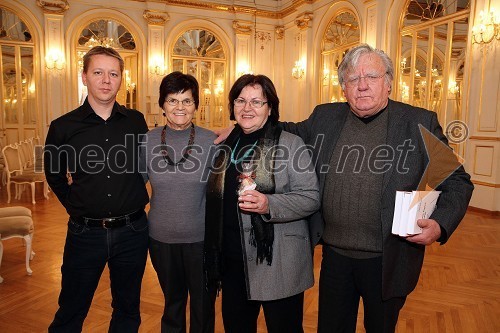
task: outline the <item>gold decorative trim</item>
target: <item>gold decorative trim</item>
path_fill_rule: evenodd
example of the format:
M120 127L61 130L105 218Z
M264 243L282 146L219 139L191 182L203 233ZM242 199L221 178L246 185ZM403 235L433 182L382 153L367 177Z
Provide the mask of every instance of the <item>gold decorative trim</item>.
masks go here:
M500 141L500 137L495 137L477 136L473 136L469 137L469 140L488 141Z
M272 39L271 35L269 32L259 31L256 30L255 35L255 40L259 42L260 44L260 49L263 50L265 49L265 45L267 45Z
M276 39L280 40L284 38L284 34L285 30L284 26L275 26L275 29Z
M472 180L472 183L478 185L484 186L487 187L500 188L500 184L496 184L480 181L476 180Z
M170 20L170 18L167 12L160 11L146 10L143 13L143 15L144 19L149 23L147 24L163 26L166 22Z
M303 30L309 28L309 22L312 21L313 17L313 13L311 12L306 12L296 18L295 23L297 27L301 30Z
M148 2L153 2L176 6L202 9L206 10L223 11L233 13L244 13L254 15L260 17L264 17L274 19L281 19L296 12L298 8L305 4L314 4L320 0L294 0L290 6L277 11L259 10L253 7L244 6L228 5L214 3L210 3L198 1L182 0L148 0ZM135 0L138 1L143 2L146 0Z
M69 9L69 4L67 0L55 0L49 1L37 0L36 2L38 6L42 8L43 12L47 13L56 14L62 14Z
M243 21L235 21L237 20L233 21L233 28L235 32L235 33L240 34L247 35L251 35L252 33L252 23L250 22L244 22L247 24L241 24L239 23Z
M277 18L283 18L297 11L298 8L305 4L314 4L316 1L320 1L318 0L297 0L293 1L292 5L280 11L276 12Z

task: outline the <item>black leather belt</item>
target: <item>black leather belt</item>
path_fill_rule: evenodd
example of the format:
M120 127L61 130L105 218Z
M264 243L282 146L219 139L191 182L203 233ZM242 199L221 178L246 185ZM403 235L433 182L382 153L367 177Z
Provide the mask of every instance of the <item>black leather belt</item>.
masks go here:
M76 217L71 217L72 220L77 223L89 227L98 227L107 229L125 226L128 221L135 220L139 218L144 214L144 210L140 209L132 213L117 217L98 218Z

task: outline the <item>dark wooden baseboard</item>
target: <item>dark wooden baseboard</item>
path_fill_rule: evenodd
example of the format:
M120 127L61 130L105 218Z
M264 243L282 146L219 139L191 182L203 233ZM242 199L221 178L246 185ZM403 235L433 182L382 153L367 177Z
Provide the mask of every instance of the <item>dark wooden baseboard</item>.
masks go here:
M492 211L480 208L469 206L466 211L480 213L485 214L487 215L497 217L495 216L500 216L500 211Z

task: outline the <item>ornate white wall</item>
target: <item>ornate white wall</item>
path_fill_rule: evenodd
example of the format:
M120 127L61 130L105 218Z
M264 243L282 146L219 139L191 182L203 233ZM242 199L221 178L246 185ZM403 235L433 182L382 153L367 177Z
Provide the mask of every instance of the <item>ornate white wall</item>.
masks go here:
M43 10L36 4L41 1L3 0L0 5L14 11L29 25L39 52L36 64L40 85L37 93L40 103L39 132L43 138L51 120L78 106L76 67L74 63L76 36L84 25L97 18L115 18L126 24L137 41L139 66L142 70L138 77L139 97L138 109L145 112L157 98L158 81L148 73L153 62L168 66L170 60L168 50L181 30L202 26L216 32L228 54L229 76L228 89L244 66L252 72L266 74L275 82L282 103L281 114L283 120L300 121L307 117L319 100L318 75L322 75L320 60L321 39L329 21L339 9L346 8L357 15L361 29L361 40L384 50L396 60L401 16L407 1L384 0L362 0L340 1L323 0L301 1L258 1L259 15L255 15L254 1L237 1L229 5L222 1L217 7L210 3L199 1L196 6L175 6L156 1L140 1L110 0L103 4L102 0L71 0L68 9L57 13ZM468 42L468 53L472 60L465 70L466 90L463 95L464 119L469 135L460 150L465 158L465 165L476 186L471 205L484 210L500 212L500 82L500 44L498 40L484 47ZM55 74L45 69L45 55L53 48L60 49L66 60L66 67L62 72ZM500 0L472 0L470 27L475 23L480 11L489 7L500 9ZM296 61L303 61L305 76L297 80L291 76L291 70ZM143 17L146 10L152 19L158 13L157 23ZM65 4L65 0L55 0L50 3Z

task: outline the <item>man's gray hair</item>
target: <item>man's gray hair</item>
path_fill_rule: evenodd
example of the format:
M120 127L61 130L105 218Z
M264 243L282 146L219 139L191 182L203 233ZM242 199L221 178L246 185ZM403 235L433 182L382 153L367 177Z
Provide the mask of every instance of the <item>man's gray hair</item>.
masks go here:
M394 75L394 69L393 64L391 60L384 51L374 48L367 44L360 44L347 52L340 64L338 68L338 72L339 82L341 85L342 89L345 89L345 77L349 71L353 70L357 65L361 56L367 54L374 54L378 55L381 59L386 68L385 75L385 79L388 84L392 87L392 83Z

